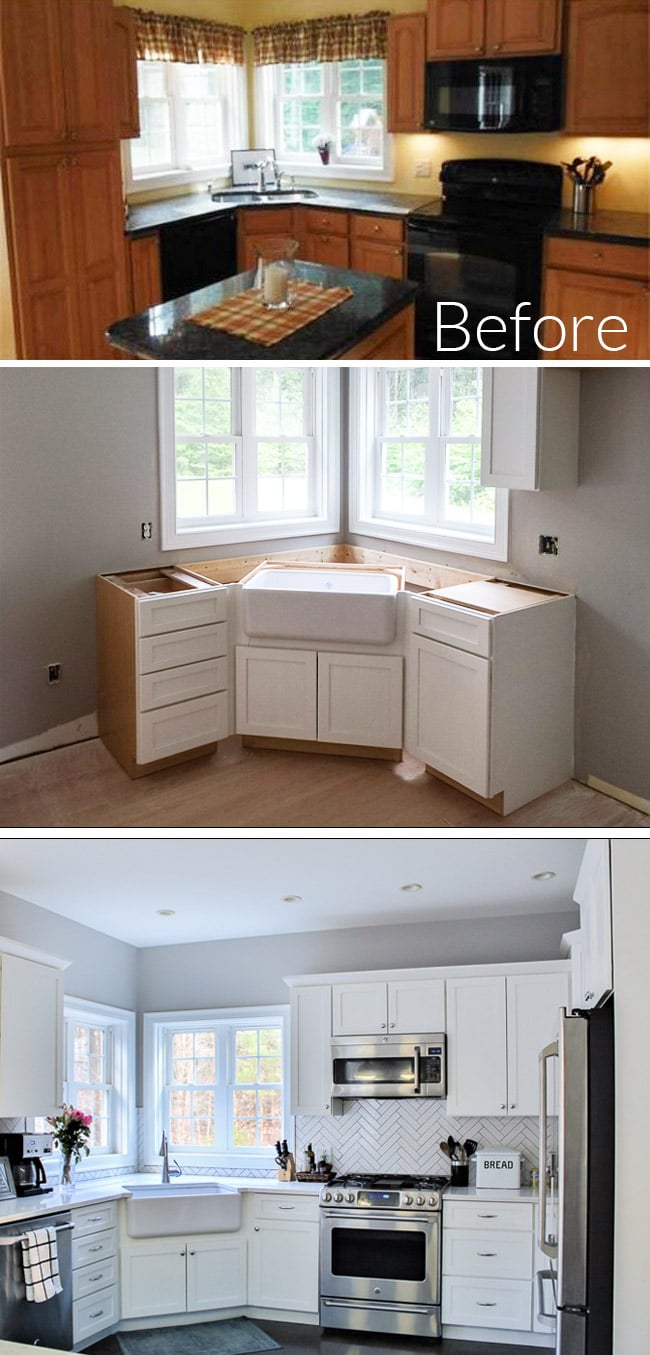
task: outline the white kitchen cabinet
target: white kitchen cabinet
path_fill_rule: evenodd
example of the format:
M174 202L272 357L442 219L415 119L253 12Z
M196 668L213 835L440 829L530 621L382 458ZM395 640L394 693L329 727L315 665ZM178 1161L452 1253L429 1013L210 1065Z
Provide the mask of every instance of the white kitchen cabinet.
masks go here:
M412 676L409 748L428 764L433 764L438 771L486 798L490 797L490 691L491 665L489 660L445 644L416 635L412 640L409 661Z
M583 955L583 933L578 929L562 935L561 954L568 956L571 967L571 993L570 1000L571 1008L581 1008L584 1004L585 985L584 978Z
M314 741L317 737L317 660L315 652L256 646L238 646L236 653L236 729L239 734Z
M578 371L567 369L552 370L494 367L490 390L485 391L482 449L481 484L498 488L529 490L549 490L575 487L578 480L578 452L580 377Z
M333 1036L356 1035L433 1033L445 1030L445 1000L443 980L401 980L391 982L345 983L335 984L332 989L332 1032Z
M189 1240L187 1246L187 1312L195 1312L244 1305L247 1300L247 1246L245 1238L237 1234L206 1235Z
M608 839L592 839L587 843L575 889L574 898L580 908L582 940L582 959L584 991L575 1005L586 1008L596 1006L613 988L610 862L610 849Z
M449 1201L443 1205L443 1250L442 1320L446 1328L456 1325L490 1329L530 1331L532 1324L533 1205L519 1202L493 1204L488 1200L484 1203Z
M120 1317L117 1226L117 1206L114 1201L103 1204L73 1208L72 1264L73 1320L73 1339L76 1346L107 1333L117 1325Z
M62 968L3 950L0 954L0 1116L7 1118L55 1114L62 1102L63 982Z
M246 1303L247 1283L247 1250L245 1237L240 1233L149 1239L123 1243L121 1250L122 1292L122 1314L124 1318L138 1318L209 1310L240 1305Z
M254 1196L250 1205L252 1217L248 1296L249 1305L259 1308L280 1309L305 1313L317 1313L319 1301L318 1269L319 1263L318 1197L276 1195L272 1196Z
M535 1116L539 1114L539 1089L538 1058L540 1050L557 1036L560 1008L569 1002L569 967L561 965L550 972L504 976L492 975L447 980L448 1092L448 1111L450 1115Z
M330 1047L332 1028L332 992L330 984L291 988L290 1028L291 1050L291 1114L323 1114L331 1111L332 1069Z

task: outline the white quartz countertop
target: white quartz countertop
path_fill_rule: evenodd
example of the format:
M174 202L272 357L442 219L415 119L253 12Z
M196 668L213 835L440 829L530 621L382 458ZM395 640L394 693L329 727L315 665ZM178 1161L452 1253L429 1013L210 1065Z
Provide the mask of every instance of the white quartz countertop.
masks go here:
M533 1190L528 1186L515 1189L501 1189L489 1187L478 1188L471 1185L467 1187L450 1187L444 1192L443 1201L456 1201L461 1200L475 1202L521 1202L536 1203L538 1199L538 1192Z
M62 1194L57 1187L51 1194L8 1200L0 1203L0 1224L10 1224L67 1210L126 1198L129 1191L139 1184L151 1185L156 1179L154 1173L142 1173L78 1184L72 1191ZM282 1193L318 1195L322 1184L310 1182L282 1182L274 1178L199 1176L187 1174L186 1181L194 1187L199 1184L228 1186L242 1192Z
M11 1341L0 1340L0 1355L22 1355L29 1350L33 1352L34 1348L33 1343L29 1346ZM61 1348L56 1349L39 1345L38 1348L40 1355L61 1355Z

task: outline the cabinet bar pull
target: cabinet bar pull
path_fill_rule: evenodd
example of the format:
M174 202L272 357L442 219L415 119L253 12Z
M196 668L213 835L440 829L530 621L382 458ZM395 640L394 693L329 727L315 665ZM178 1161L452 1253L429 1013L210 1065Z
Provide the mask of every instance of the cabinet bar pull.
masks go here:
M477 1306L490 1307L498 1306L495 1301L477 1301Z
M498 1254L495 1252L477 1252L477 1255L481 1257L496 1257Z
M489 1218L489 1219L498 1217L498 1215L491 1213L479 1213L477 1216L481 1218Z

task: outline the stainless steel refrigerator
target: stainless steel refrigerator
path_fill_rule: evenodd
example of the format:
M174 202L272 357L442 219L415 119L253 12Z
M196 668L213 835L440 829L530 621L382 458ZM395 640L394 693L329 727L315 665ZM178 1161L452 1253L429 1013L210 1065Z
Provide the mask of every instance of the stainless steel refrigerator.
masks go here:
M600 1008L571 1014L561 1010L559 1039L541 1052L540 1179L539 1244L550 1263L547 1270L538 1274L538 1290L543 1289L542 1276L551 1277L556 1307L556 1355L612 1355L613 1228L614 1218L614 1047L613 998Z

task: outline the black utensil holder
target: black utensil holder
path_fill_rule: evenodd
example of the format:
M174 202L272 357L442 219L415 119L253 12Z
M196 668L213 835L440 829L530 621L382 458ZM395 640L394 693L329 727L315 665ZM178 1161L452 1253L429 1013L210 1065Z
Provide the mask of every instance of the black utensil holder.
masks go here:
M468 1186L469 1176L469 1166L466 1162L465 1164L451 1162L451 1185L454 1186L464 1187Z

